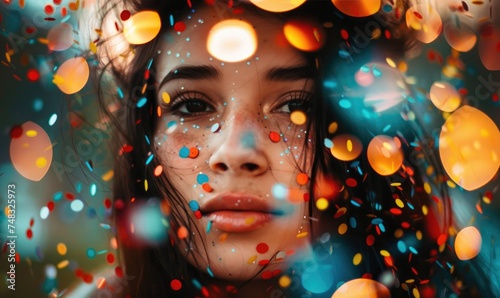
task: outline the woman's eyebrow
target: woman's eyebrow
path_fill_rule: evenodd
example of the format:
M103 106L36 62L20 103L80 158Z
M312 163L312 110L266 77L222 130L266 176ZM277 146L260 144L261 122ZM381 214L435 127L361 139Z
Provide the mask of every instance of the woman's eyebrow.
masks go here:
M308 66L294 66L290 67L274 67L267 71L265 76L265 80L272 81L295 81L303 79L312 79L314 75L313 69Z
M164 77L159 86L160 89L164 84L170 81L179 79L198 80L212 80L219 79L222 75L220 71L216 67L209 65L198 65L194 66L182 66L172 70Z

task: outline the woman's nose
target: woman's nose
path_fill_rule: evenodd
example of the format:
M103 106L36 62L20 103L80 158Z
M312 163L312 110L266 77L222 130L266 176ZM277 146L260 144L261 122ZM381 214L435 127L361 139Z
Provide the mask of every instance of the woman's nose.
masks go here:
M221 142L215 150L209 160L209 166L213 171L221 173L229 173L235 175L247 175L256 176L265 173L269 167L268 157L263 147L260 134L257 134L259 129L255 127L255 123L233 123L228 123L226 128L219 132L221 135Z

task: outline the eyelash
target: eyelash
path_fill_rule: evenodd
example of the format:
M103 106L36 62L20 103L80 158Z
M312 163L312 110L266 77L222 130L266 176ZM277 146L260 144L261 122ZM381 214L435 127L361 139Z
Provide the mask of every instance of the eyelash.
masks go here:
M203 114L212 112L216 110L203 93L195 91L186 91L177 95L175 100L173 100L171 104L166 107L167 112L182 117L195 117L203 115ZM295 91L291 91L281 97L271 110L272 112L284 114L289 114L294 111L288 108L288 111L278 111L286 105L292 103L297 103L301 106L306 105L306 109L301 109L306 113L310 112L308 104L312 96L312 93L302 90ZM194 103L194 101L206 105L205 111L208 107L211 111L192 112L194 113L180 111L182 106L188 103Z

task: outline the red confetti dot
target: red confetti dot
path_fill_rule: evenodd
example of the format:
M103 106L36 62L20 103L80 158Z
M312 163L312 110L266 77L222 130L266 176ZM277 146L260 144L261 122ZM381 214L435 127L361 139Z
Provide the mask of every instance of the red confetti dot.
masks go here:
M33 82L37 81L40 77L40 76L39 72L35 69L29 69L27 73L27 77L29 81Z
M437 242L437 244L441 246L441 245L445 244L447 239L447 235L446 234L442 234L438 237Z
M56 5L60 5L62 1L63 0L53 0L53 3Z
M34 221L33 217L30 221L30 227L32 227L34 225Z
M173 279L170 283L170 287L175 291L177 291L181 289L182 287L182 283L177 279Z
M75 276L78 277L82 277L84 272L83 271L82 269L78 268L75 270Z
M402 222L401 225L401 227L406 229L410 227L410 224L407 222Z
M391 207L390 212L395 215L398 215L402 214L402 210L398 208L392 208Z
M366 244L367 246L371 246L373 245L375 241L375 237L372 235L368 235L366 239Z
M121 12L120 15L120 19L123 21L125 21L129 19L131 15L130 11L126 10L125 10Z
M341 29L340 33L342 38L345 40L347 40L349 38L349 34L348 33L345 29Z
M54 202L50 201L49 203L48 201L47 208L50 210L48 211L52 211L55 207L55 206Z
M16 139L22 136L23 130L21 126L17 126L12 127L10 131L10 136L12 139Z
M127 145L125 145L122 147L122 151L126 153L131 152L133 150L133 146Z
M390 39L391 37L391 32L389 30L385 30L384 33L386 39Z
M75 196L71 193L67 192L65 195L66 199L70 200L70 201L75 199Z
M269 260L261 260L257 263L261 266L265 266L269 264Z
M198 210L194 212L194 214L197 219L201 219L202 217L202 212L201 214L200 210Z
M492 99L494 102L498 102L499 100L499 95L495 93L495 94L492 95Z
M150 76L150 70L145 70L144 77L147 81L148 80Z
M279 142L281 138L280 137L279 133L275 132L276 131L271 131L269 135L269 139L270 138L272 142Z
M115 204L115 209L119 210L124 208L125 206L125 204L123 200L119 199L115 201L114 206Z
M30 239L32 238L33 234L32 230L31 229L27 229L26 234L27 238Z
M268 245L265 243L259 243L256 247L257 252L262 253L260 254L266 253L269 249Z
M280 274L282 271L279 269L275 269L277 270L272 271L272 276L276 276Z
M186 26L184 22L180 21L174 24L174 30L178 32L183 32L186 28Z
M67 11L66 7L63 7L61 10L61 16L64 17L67 15Z
M111 200L108 198L106 198L104 202L105 209L106 208L108 209L111 208L112 204Z
M416 11L413 12L415 16L419 19L423 19L422 15Z
M310 200L310 196L309 193L304 193L303 198L305 202L308 202Z
M86 283L90 283L88 284L92 283L93 279L93 276L90 274L84 274L83 277L83 281Z
M112 253L108 253L106 258L108 263L110 264L114 263L115 259L114 255Z
M231 294L236 294L237 292L237 288L235 286L231 285L227 285L226 287L226 291Z
M50 5L46 5L44 9L44 12L48 15L50 15L54 13L54 8Z
M272 272L268 271L266 271L261 274L262 279L268 279L272 278Z
M356 187L357 185L357 181L353 178L348 178L346 181L346 185L350 187Z
M123 269L119 266L115 268L115 275L120 278L123 277Z

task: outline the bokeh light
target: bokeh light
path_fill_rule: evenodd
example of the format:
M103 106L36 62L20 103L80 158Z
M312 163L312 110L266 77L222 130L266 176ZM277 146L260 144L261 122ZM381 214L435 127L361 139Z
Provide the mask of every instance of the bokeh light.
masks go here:
M469 260L477 256L481 250L482 242L482 238L480 232L474 226L470 226L464 228L460 230L456 237L454 247L457 257L461 260Z
M400 147L400 143L394 141L394 139L388 136L382 135L374 137L368 146L367 151L367 156L371 167L379 174L384 176L393 174L401 167L404 157L403 153Z
M423 4L414 6L407 10L406 15L406 22L408 27L416 31L416 38L424 43L429 43L435 40L440 34L442 30L442 21L440 16L438 12L429 4Z
M465 24L460 24L460 27L456 26L454 22L449 22L445 24L443 32L446 39L449 45L454 49L460 52L467 52L473 48L477 41L477 37L473 30Z
M49 50L54 51L63 51L69 48L73 45L74 41L73 32L73 28L71 24L67 23L62 23L50 29L47 36Z
M387 287L380 283L370 279L361 278L348 281L338 288L332 296L332 298L390 298L391 296L389 291Z
M447 173L453 181L462 187L467 190L474 190L488 183L494 176L497 172L500 164L500 133L494 122L485 114L479 110L468 106L463 106L452 114L446 121L442 128L439 141L439 151L442 163Z
M45 176L49 169L52 161L53 153L51 140L45 130L34 122L28 121L21 126L22 135L11 139L10 148L10 157L13 165L19 174L28 179L34 181L40 181Z
M238 62L246 59L252 56L255 52L257 48L257 36L255 31L250 23L238 20L232 19L219 22L211 28L207 40L207 49L210 54L221 61L230 62Z
M304 288L310 292L317 294L325 292L333 286L334 277L333 274L333 269L331 265L325 265L319 264L314 267L309 269L302 273L301 281Z
M338 159L344 161L350 161L356 159L360 154L363 148L361 141L356 137L352 135L346 134L335 136L332 140L334 146L330 149L333 156Z
M142 11L133 15L127 20L123 22L124 27L123 32L125 38L130 44L134 44L136 45L148 43L156 37L160 31L161 27L161 21L160 17L158 13L153 11Z
M338 10L347 15L354 17L364 17L372 15L379 11L381 4L381 0L332 0L333 3Z
M86 84L89 78L90 69L87 62L84 58L80 57L72 58L67 60L58 68L53 81L57 86L60 90L66 94L73 94L81 90Z
M303 4L306 0L250 0L251 3L264 10L272 12L283 12L295 9L296 8Z
M454 86L447 82L435 82L432 86L430 90L430 98L434 105L439 109L445 112L451 112L456 110L460 106L461 102L460 95Z
M285 24L283 29L285 37L292 46L300 50L309 52L319 50L323 45L325 41L324 33L321 26L315 22L310 20L294 19L289 21Z

